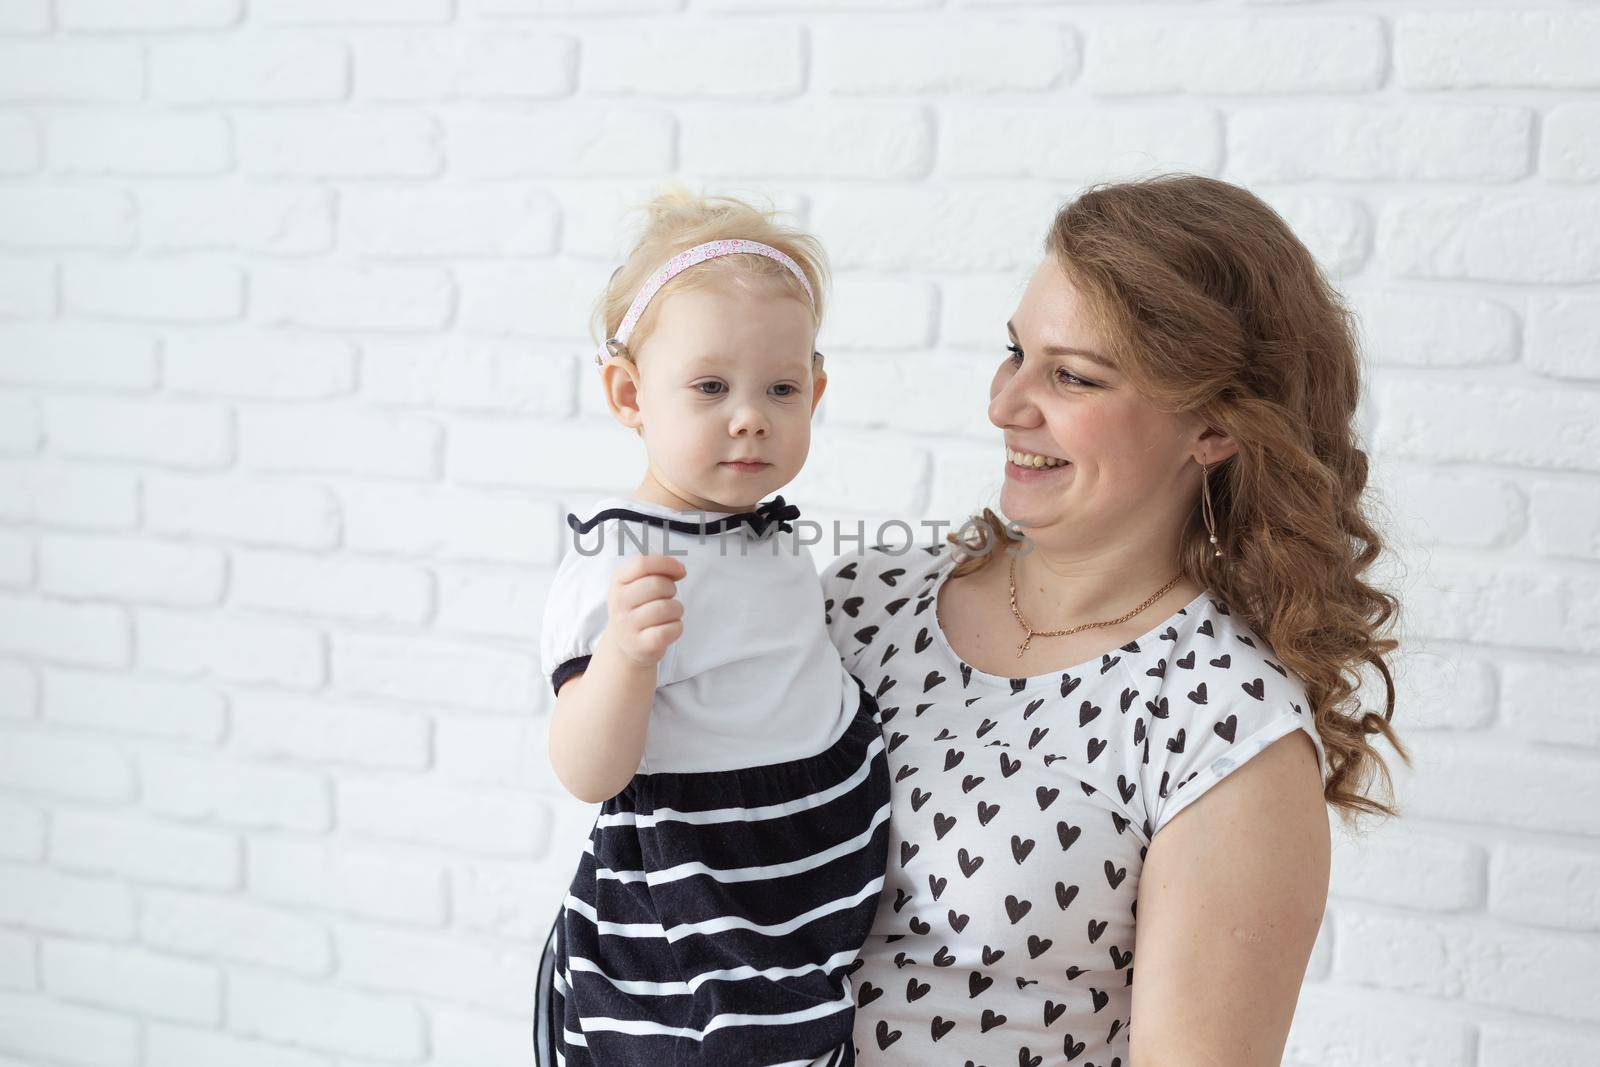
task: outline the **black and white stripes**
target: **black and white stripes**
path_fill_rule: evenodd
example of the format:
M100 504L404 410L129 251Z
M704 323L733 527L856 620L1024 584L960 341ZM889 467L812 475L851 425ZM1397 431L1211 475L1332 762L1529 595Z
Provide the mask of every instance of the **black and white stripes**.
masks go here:
M861 705L843 733L823 752L787 762L712 772L639 774L624 791L603 804L556 925L553 987L557 1061L565 1065L614 1064L846 1065L852 1063L853 992L849 980L875 915L888 857L889 780L876 702L858 681Z

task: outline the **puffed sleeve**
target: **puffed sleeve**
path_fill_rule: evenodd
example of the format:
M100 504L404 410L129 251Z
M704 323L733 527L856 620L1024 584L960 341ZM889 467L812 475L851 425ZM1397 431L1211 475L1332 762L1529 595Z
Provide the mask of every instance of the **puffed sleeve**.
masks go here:
M612 575L624 559L611 551L585 555L569 547L561 559L547 594L540 634L540 656L542 673L556 694L566 680L585 671L594 648L608 621L607 597Z
M1320 774L1326 775L1326 753L1314 724L1312 706L1301 680L1269 658L1238 645L1225 656L1201 646L1192 646L1187 655L1200 661L1194 679L1186 679L1182 695L1174 697L1165 719L1152 718L1149 762L1142 771L1148 819L1152 838L1182 810L1279 738L1298 730L1306 731L1315 748Z

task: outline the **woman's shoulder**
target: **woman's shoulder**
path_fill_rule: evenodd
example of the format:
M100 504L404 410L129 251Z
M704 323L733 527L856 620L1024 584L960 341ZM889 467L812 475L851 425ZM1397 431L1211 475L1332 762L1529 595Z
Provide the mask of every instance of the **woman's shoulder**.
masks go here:
M1135 717L1135 732L1147 734L1142 741L1146 832L1153 835L1191 802L1283 735L1300 730L1308 734L1324 777L1328 769L1326 750L1316 726L1314 707L1301 676L1282 662L1251 624L1220 597L1207 590L1159 635L1164 642L1140 676L1142 709L1149 714Z
M1261 729L1271 734L1288 722L1301 724L1311 733L1320 759L1325 758L1314 725L1314 707L1303 678L1279 659L1273 649L1247 619L1209 589L1189 605L1185 617L1161 635L1169 639L1153 672L1159 677L1157 706L1176 713L1173 720L1233 742Z
M1262 677L1262 687L1271 687L1276 693L1305 697L1305 686L1297 674L1279 661L1271 646L1245 617L1233 611L1226 600L1208 588L1186 607L1178 620L1160 635L1171 640L1170 657L1175 666L1185 670L1209 668Z

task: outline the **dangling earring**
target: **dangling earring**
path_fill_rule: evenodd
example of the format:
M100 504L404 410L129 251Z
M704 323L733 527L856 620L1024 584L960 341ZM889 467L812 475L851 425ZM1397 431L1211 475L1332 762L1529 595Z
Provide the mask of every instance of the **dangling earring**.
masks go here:
M1216 532L1209 491L1208 473L1209 469L1205 462L1196 459L1201 464L1203 475L1202 508L1203 517L1209 532L1209 540L1214 549L1214 557L1220 558L1223 554L1218 546Z

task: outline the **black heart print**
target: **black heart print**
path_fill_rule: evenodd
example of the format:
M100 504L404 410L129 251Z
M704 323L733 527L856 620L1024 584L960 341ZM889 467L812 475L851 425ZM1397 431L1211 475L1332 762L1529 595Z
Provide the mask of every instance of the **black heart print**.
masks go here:
M1310 703L1301 690L1276 685L1292 678L1217 600L1205 594L1183 609L1150 619L1145 634L1074 668L1032 678L983 671L953 655L935 608L952 560L951 553L894 554L878 546L828 574L824 589L833 635L846 665L879 700L894 789L890 815L894 853L857 989L856 1043L896 1064L968 1063L973 1067L1043 1067L1051 1063L1122 1067L1127 1058L1139 875L1152 835L1208 769L1285 713L1305 721ZM883 696L913 693L911 701L890 703Z

